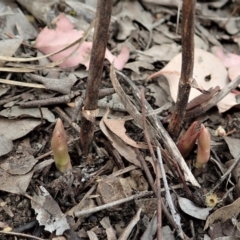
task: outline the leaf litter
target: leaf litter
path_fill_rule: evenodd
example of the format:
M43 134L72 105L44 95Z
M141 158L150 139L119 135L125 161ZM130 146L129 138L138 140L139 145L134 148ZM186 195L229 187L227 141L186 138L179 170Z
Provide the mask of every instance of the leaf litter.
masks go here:
M33 231L20 230L31 224L39 230L41 238L50 238L50 233L66 239L154 239L157 230L156 221L157 200L152 192L150 187L158 173L154 159L150 156L142 128L142 119L136 119L126 104L129 101L138 111L142 108L133 89L116 74L128 100L123 102L124 98L119 94L106 93L99 102L100 112L97 116L92 155L87 160L82 156L78 141L79 133L79 124L82 120L81 114L76 111L80 98L84 99L94 31L89 25L96 13L96 2L59 1L55 0L43 3L39 1L18 0L18 5L13 1L0 1L1 34L0 49L1 80L0 119L0 189L5 206L1 208L0 222L16 230L29 232L34 235ZM239 160L240 118L238 112L238 88L230 90L224 98L215 104L218 110L214 107L195 119L199 125L203 123L211 133L211 157L199 176L191 178L190 185L197 182L201 187L189 186L192 197L180 179L176 164L165 144L166 139L162 139L155 127L147 127L151 134L154 151L159 139L163 146L162 153L172 199L185 233L191 238L199 239L229 237L239 237L239 199L240 195ZM112 88L108 70L111 63L131 80L138 87L144 87L146 99L154 110L148 109L146 113L147 125L151 126L149 116L156 114L166 128L173 107L163 107L172 101L176 102L178 86L181 70L181 21L179 27L177 21L179 2L175 1L114 1L110 26L108 46L105 53L104 74L100 85L100 89ZM195 39L195 51L193 79L189 102L193 101L202 106L209 93L216 87L221 88L210 96L210 100L239 76L239 10L236 1L224 0L197 3ZM66 132L73 168L72 172L61 175L57 172L51 156L50 143L54 122L57 117L62 118ZM175 239L177 228L165 216L162 223L162 231L163 239ZM193 151L185 158L187 169L180 169L185 177L194 169L198 141L194 141ZM167 210L171 212L165 193L165 187L161 187L162 198ZM144 162L140 159L151 159L145 167L149 168L150 179L144 169ZM214 133L220 124L224 129L224 135ZM35 102L35 107L23 109L24 103ZM182 132L186 131L193 121L186 120ZM39 51L44 55L35 57ZM117 201L126 201L119 205ZM152 83L144 80L153 79ZM110 106L110 114L106 114Z

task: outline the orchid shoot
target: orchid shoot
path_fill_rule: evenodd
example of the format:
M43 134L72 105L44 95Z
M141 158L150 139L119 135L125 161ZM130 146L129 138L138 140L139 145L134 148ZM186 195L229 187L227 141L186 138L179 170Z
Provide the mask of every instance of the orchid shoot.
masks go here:
M67 138L65 130L62 122L60 118L58 118L54 129L51 141L51 148L53 152L54 159L56 167L61 173L65 173L68 170L72 169L71 161L68 152Z

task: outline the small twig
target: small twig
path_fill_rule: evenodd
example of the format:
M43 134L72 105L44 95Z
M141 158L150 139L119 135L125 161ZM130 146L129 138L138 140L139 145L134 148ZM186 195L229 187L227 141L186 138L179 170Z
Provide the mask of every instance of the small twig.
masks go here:
M148 197L154 194L153 193L152 191L143 191L143 192L131 196L126 198L111 202L100 206L85 210L75 212L75 216L77 217L82 216L88 214L92 214L103 210L109 208L114 207L121 204L128 202L132 200L141 198Z
M27 43L24 41L22 41L21 44L27 47L34 49L36 49L36 47ZM11 39L16 39L16 36L15 36L10 33L4 32L5 35Z
M82 121L81 131L80 136L80 143L83 154L86 158L88 156L92 141L93 141L93 137L95 125L95 113L97 109L98 98L100 81L101 81L103 69L103 65L108 38L108 31L110 23L111 14L112 8L112 0L99 0L97 7L95 24L92 49L89 70L86 92L84 103L84 112L88 114L88 120L86 114L83 114Z
M73 123L71 119L60 107L56 107L55 106L54 111L60 115L61 117L62 118L71 125L74 130L78 133L80 133L80 128L74 121Z
M194 26L195 4L195 0L183 0L182 9L182 58L181 75L178 88L178 95L177 100L173 114L172 114L170 122L168 126L168 132L175 142L176 141L181 129L181 126L186 112L186 108L188 101L191 88L191 82L193 73L194 57Z
M219 180L217 184L213 187L214 188L210 190L206 195L213 193L222 183L228 176L232 171L238 163L240 160L240 154L239 154L233 163L228 169L222 176Z
M27 234L14 232L10 232L0 231L1 234L10 235L22 237L30 238L38 240L43 240L45 239L41 238Z
M190 220L190 227L192 235L192 239L196 239L196 233L195 232L193 220Z
M186 115L185 116L185 120L188 120L199 116L204 113L208 110L214 106L221 100L232 90L236 88L240 83L240 76L238 76L238 77L228 83L228 85L223 88L219 93L215 95L209 100L191 110L187 111Z
M141 91L142 109L143 128L144 136L146 141L148 145L149 150L152 158L155 165L156 171L156 186L157 204L157 240L161 240L162 238L162 230L161 232L162 226L162 216L161 211L162 213L161 204L161 182L160 171L159 166L156 160L156 156L155 156L154 152L150 139L149 135L147 131L146 120L146 113L145 102L144 89L142 86Z
M168 156L167 157L165 151L161 149L161 154L162 154L164 158L168 159L168 161L170 161L172 165L175 169L175 170L177 173L179 178L182 183L188 197L192 199L193 198L193 194L192 193L187 185L187 184L181 171L177 163L172 159Z
M152 188L153 192L154 190L155 195L157 195L157 192L156 187L155 187L153 178L149 170L145 160L143 158L140 151L138 151L140 150L135 148L135 151L145 173L149 183ZM167 208L165 204L161 198L161 207L165 215L173 228L176 228L176 225L170 213L169 213ZM166 191L162 187L161 192Z
M21 94L7 98L6 98L2 100L0 100L0 106L5 104L6 103L10 102L17 99L22 97L22 92ZM34 89L32 89L25 92L26 93L30 93L36 90Z
M143 157L140 151L138 150L140 149L134 148L134 150L137 155L137 159L140 161L141 165L142 168L145 173L145 174L150 185L153 191L155 191L154 181L151 173L146 163L146 162Z
M165 171L163 165L160 149L161 148L157 147L157 151L158 159L162 175L163 182L165 190L166 195L166 199L169 207L172 214L172 216L177 226L178 235L183 239L184 238L184 234L181 227L180 216L176 211L170 194L170 190L169 189L167 180Z
M85 91L83 91L81 96L77 97L75 100L75 105L74 112L72 116L72 121L76 121L78 115L80 111L83 104L83 103L85 96ZM108 96L114 93L115 92L113 88L103 88L105 89L100 89L99 92L98 98L100 99L106 96ZM98 107L102 106L101 105L101 104L98 100ZM107 105L106 107L108 107Z
M154 145L158 146L159 142L154 140L160 138L164 145L167 151L171 158L175 160L179 164L181 168L184 173L185 179L190 182L195 186L200 187L200 186L190 170L175 144L169 135L166 131L158 117L155 115L149 115L148 118L152 125L148 124L148 132L154 141ZM136 108L127 97L117 79L115 73L113 66L109 69L111 70L110 75L111 80L116 92L120 97L128 112L141 127L142 123L140 115ZM141 93L137 86L125 75L118 71L116 72L129 84L132 89L132 92L141 107ZM148 111L152 109L151 105L145 100L145 105Z
M132 230L140 219L141 207L137 212L135 216L133 218L128 225L121 234L119 238L117 239L120 240L124 240L128 239L129 236L132 231Z
M34 227L38 222L37 220L34 220L30 222L16 228L14 228L14 232L16 232L20 233L28 230Z
M220 88L221 87L217 86L214 88L209 89L206 93L202 93L202 94L196 97L192 100L188 102L186 109L187 111L194 108L195 107L202 104L202 103L207 101L213 97L219 90L220 92Z
M80 91L74 91L76 92L72 92L69 94L58 97L49 98L47 99L35 100L27 102L23 102L19 103L19 107L23 108L38 107L56 105L58 105L62 103L67 103L71 101L71 99L82 94L82 92Z
M38 157L36 157L36 160L40 160L45 158L46 157L50 156L52 153L52 151L50 151L48 152L43 154ZM79 140L79 138L76 138L67 142L68 144L68 145L75 141Z

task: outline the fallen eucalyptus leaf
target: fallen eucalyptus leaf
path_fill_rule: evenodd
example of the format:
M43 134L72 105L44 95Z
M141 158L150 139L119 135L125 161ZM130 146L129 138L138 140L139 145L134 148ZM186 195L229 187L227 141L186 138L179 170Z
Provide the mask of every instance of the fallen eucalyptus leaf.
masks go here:
M228 219L232 218L233 216L237 216L240 212L240 197L233 202L233 203L216 210L208 217L204 227L204 231L205 230L210 226L216 221L224 222Z
M13 144L11 140L5 137L5 135L1 134L0 135L0 156L2 156L9 153L12 149L13 148Z
M13 120L2 118L0 116L0 134L6 135L4 136L7 138L13 140L15 140L24 136L30 132L36 127L41 124L41 121L40 120L25 118L27 119L19 119Z
M183 198L178 196L178 201L179 205L182 210L183 211L189 215L195 218L202 220L206 220L208 216L210 211L213 208L201 208L197 206L191 201L189 199Z
M195 49L194 57L194 61L193 78L196 82L199 88L205 90L218 86L222 89L225 88L228 83L227 71L221 61L212 54L204 50L200 49ZM148 79L154 78L158 76L163 75L167 78L169 84L170 92L175 103L177 99L178 86L180 77L182 57L182 54L180 53L173 58L165 67L158 72L151 75ZM224 112L228 110L232 107L238 104L235 98L236 94L230 93L220 101L217 104L220 113ZM200 95L202 93L197 89L192 87L190 92L189 101ZM161 87L161 79L158 82Z
M66 219L66 216L62 213L60 208L59 206L46 189L42 186L40 186L40 191L41 191L39 195L35 195L31 201L32 208L34 209L37 214L37 219L40 225L44 225L46 231L53 232L56 230L56 235L62 235L65 230L70 229L70 227Z

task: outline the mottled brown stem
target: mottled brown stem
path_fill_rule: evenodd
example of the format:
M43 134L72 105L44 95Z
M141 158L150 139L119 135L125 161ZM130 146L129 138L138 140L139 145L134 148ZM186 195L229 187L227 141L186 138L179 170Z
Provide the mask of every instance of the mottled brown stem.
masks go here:
M98 108L97 104L98 100L99 87L102 76L104 58L107 45L108 37L108 31L110 22L112 7L112 0L99 0L98 2L96 14L94 35L93 38L93 43L90 62L88 78L87 83L86 93L84 103L84 107L85 115L83 114L81 130L80 135L80 142L82 151L84 156L87 157L92 143L95 125L95 117L94 113ZM86 113L91 115L87 120Z
M161 202L162 204L161 195L161 175L160 168L155 156L152 144L151 143L150 137L148 131L147 133L146 119L146 115L145 98L144 89L142 86L141 90L141 94L142 110L143 125L144 137L147 143L152 159L154 162L156 170L156 185L157 205L157 240L161 240L162 238L162 213Z
M181 75L179 83L178 94L175 110L172 115L171 120L168 127L168 131L172 138L176 140L180 132L180 130L185 114L191 87L191 82L193 73L194 57L194 24L195 4L195 0L184 0L182 6L182 62Z

